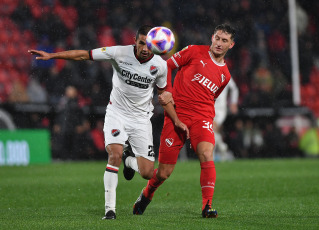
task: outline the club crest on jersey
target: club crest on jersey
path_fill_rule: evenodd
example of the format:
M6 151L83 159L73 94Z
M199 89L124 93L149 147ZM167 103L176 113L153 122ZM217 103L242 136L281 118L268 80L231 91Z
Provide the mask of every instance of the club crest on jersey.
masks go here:
M157 67L152 65L150 68L150 71L151 75L155 75L158 71L158 68Z
M226 77L225 76L223 73L221 76L221 81L224 82Z
M166 141L165 142L168 147L171 147L174 141L172 138L168 138L164 140Z
M106 51L106 47L104 47L100 50L103 52Z
M116 137L117 136L120 134L120 130L118 129L112 129L111 132L112 136Z

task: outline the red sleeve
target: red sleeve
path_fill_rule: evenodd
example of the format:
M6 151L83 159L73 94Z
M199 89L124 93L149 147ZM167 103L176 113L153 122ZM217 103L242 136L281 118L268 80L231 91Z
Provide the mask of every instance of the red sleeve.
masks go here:
M167 63L167 83L166 88L165 90L172 93L172 78L171 73L172 75L172 69L168 62Z
M93 60L92 51L93 50L90 50L88 51L89 55L89 59L92 60Z
M192 51L191 47L192 47L191 45L184 48L184 49L176 53L170 58L167 61L167 70L168 68L167 75L167 84L166 91L172 92L172 70L182 67L182 66L187 64L191 56L191 51Z

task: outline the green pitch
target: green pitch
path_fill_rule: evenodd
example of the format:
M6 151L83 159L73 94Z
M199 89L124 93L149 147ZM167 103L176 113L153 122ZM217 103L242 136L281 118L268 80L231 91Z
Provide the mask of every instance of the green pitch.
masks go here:
M179 162L172 176L160 187L151 203L142 216L132 216L132 207L142 188L147 184L138 174L132 181L124 181L121 168L119 174L119 183L117 191L117 220L100 220L104 213L104 196L103 175L105 166L105 162L57 163L53 163L49 165L37 165L25 167L0 167L0 229L138 229L305 229L319 229L319 159L283 159L278 160L248 160L220 163L216 162L217 178L213 203L220 216L216 219L201 219L201 192L199 182L200 167L198 161Z

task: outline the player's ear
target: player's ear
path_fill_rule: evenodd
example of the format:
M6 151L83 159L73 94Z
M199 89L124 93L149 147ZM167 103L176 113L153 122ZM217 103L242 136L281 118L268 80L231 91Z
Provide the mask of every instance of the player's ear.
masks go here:
M234 44L235 46L235 41L232 41L231 45L230 45L229 49L233 48Z

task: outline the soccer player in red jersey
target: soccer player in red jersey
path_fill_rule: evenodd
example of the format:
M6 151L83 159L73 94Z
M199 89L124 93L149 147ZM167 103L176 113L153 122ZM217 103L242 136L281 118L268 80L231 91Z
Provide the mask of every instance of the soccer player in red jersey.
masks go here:
M213 127L213 122L215 114L214 105L216 99L230 80L231 76L224 60L226 52L234 46L234 41L235 31L229 24L223 24L216 27L213 34L211 46L203 45L191 45L176 53L171 58L167 60L168 72L168 84L171 83L171 71L178 68L172 92L174 101L167 96L161 95L159 98L161 103L175 103L176 108L176 112L180 120L188 126L191 145L199 158L201 169L200 182L202 193L202 216L206 218L212 218L217 217L217 211L212 208L212 202L216 177L216 173L213 158L213 152L215 141ZM186 136L184 132L175 128L171 119L165 114L164 124L161 139L159 154L159 164L158 168L154 170L153 177L150 179L135 203L133 209L133 214L143 214L147 206L151 201L156 189L170 176L173 171L178 158L178 155L186 140ZM169 84L167 90L170 91L170 86Z

